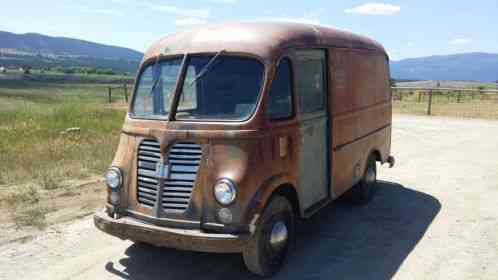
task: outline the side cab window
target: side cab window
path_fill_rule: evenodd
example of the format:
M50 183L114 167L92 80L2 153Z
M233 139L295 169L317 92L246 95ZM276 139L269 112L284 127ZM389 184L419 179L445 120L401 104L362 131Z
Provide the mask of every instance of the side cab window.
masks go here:
M312 49L310 50L297 50L295 64L297 89L299 97L299 106L301 114L312 114L325 111L326 84L325 83L326 63L325 50Z
M272 120L282 120L291 118L293 115L293 104L292 77L292 72L291 63L288 58L283 58L278 64L275 76L273 80L269 94L269 97L266 115Z

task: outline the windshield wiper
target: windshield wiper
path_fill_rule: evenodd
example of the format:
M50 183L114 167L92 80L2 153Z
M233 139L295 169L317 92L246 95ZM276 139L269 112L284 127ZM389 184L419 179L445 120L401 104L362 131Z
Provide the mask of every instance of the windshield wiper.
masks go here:
M154 80L153 83L152 87L149 93L149 95L153 95L156 87L160 78L160 75L157 75ZM158 54L157 58L156 56L156 61L154 62L153 69L153 74L154 76L154 72L158 71L160 69L157 69L161 54Z
M199 74L195 76L193 80L189 83L189 87L191 87L195 82L201 78L208 72L209 68L220 55L225 52L225 50L221 50L215 54L209 61L206 65L199 73Z

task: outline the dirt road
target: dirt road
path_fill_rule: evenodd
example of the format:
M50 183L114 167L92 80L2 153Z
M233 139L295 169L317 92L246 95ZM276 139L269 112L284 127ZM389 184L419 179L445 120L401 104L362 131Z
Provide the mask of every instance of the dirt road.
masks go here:
M297 247L289 262L274 279L498 279L498 121L464 120L429 117L395 116L393 127L393 153L398 161L394 169L381 168L379 178L383 180L373 201L365 207L352 207L342 202L334 203L300 225L298 231ZM183 252L134 244L105 235L94 228L89 217L72 223L51 227L48 232L24 244L14 243L0 246L0 279L196 279L238 279L255 278L247 273L239 256Z

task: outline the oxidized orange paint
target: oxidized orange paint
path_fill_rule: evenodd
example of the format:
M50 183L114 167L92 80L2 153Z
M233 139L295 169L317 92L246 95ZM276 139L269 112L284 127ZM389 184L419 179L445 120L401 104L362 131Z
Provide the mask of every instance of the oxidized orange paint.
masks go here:
M275 73L276 63L284 54L292 59L294 49L318 48L327 50L329 67L327 76L330 131L329 140L331 195L328 202L346 191L360 179L355 173L362 174L368 155L374 152L382 163L387 161L390 154L391 97L386 53L381 45L370 39L330 28L293 23L236 23L206 27L165 37L153 45L145 54L141 67L161 57L207 53L212 54L224 49L226 54L253 57L265 64L265 77L262 92L255 112L249 120L240 123L228 122L201 122L175 121L172 116L166 121L133 119L127 114L122 131L121 139L112 166L120 167L124 174L124 180L119 207L107 206L109 212L115 212L122 216L134 216L136 224L117 224L102 215L96 215L95 222L100 229L123 238L129 238L183 249L213 251L240 251L244 234L250 234L259 214L274 191L284 186L294 191L298 199L292 201L298 215L309 216L298 204L300 194L305 191L305 186L299 186L299 156L300 142L298 113L286 121L272 122L266 118L267 94ZM161 152L165 153L174 142L185 140L196 142L202 146L202 158L193 191L188 213L173 214L162 218L155 217L151 209L137 202L137 147L142 139L155 139L160 142ZM221 207L214 198L213 187L217 180L224 177L229 178L236 184L238 192L236 202L227 207L233 212L233 223L222 225L215 216ZM173 240L134 230L141 227L146 228L148 233L153 232L162 227L192 229L196 245L189 245L180 238ZM236 242L224 242L208 245L210 238L203 233L219 233L234 234ZM297 89L294 84L294 112L299 112L297 101ZM178 100L179 89L175 92L174 103ZM140 220L146 220L147 224L140 225Z

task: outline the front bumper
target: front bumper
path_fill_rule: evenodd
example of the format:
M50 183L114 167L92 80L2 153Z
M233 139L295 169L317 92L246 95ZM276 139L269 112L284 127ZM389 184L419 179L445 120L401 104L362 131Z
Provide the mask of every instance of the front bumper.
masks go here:
M127 239L147 243L158 246L191 251L227 253L242 252L248 238L249 234L236 235L232 234L207 233L200 230L192 230L178 229L159 226L147 223L138 219L126 216L116 219L110 217L105 210L97 212L94 216L94 223L97 228L104 232L122 239Z

